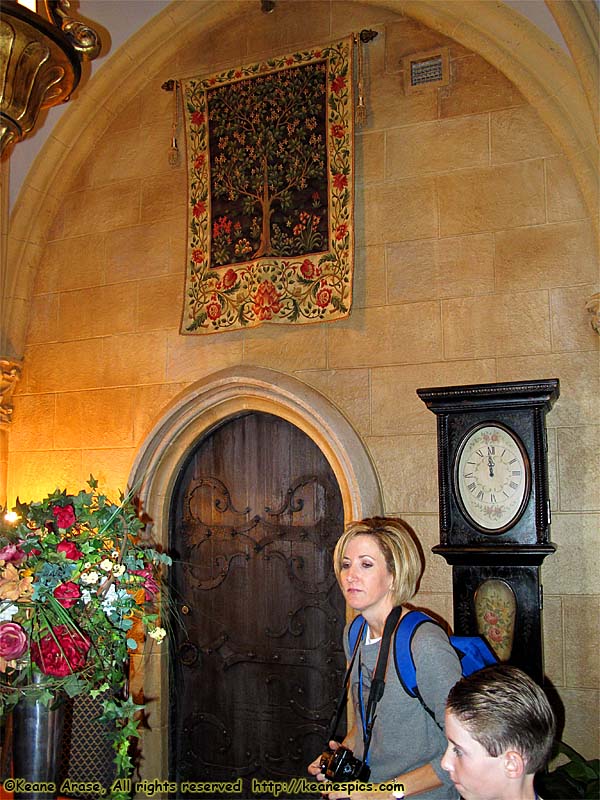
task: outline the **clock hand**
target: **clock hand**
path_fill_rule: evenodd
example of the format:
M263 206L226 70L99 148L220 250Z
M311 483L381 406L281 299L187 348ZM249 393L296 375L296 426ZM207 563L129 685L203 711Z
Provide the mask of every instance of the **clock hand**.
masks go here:
M490 478L495 476L494 475L494 467L495 465L493 460L491 456L488 456L488 460L489 474Z

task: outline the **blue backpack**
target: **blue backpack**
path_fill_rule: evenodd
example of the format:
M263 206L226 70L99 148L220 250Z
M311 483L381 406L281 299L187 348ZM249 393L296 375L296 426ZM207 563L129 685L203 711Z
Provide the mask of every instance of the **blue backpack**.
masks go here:
M412 610L401 619L396 630L394 646L394 657L397 674L404 689L412 697L416 697L431 715L418 690L415 666L411 650L412 639L417 628L426 621L438 624L433 618L421 611ZM480 636L459 636L451 635L449 639L460 660L462 675L467 676L483 667L497 663L498 659L486 641ZM358 642L366 631L366 622L361 614L352 621L348 630L349 654L354 654Z

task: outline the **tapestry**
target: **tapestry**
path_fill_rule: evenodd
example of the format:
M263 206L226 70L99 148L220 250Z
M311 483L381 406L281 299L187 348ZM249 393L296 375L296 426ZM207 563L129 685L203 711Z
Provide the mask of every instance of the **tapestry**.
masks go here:
M307 323L340 319L349 315L352 298L353 252L353 41L352 37L325 47L316 48L199 78L181 81L185 125L188 180L188 227L186 279L181 334L206 333L254 327L263 323Z

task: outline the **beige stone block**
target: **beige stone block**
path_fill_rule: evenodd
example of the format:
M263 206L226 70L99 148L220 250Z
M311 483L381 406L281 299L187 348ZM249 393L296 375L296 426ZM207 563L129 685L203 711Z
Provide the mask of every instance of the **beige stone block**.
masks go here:
M557 428L552 428L547 425L547 437L548 453L547 457L548 469L549 493L551 513L558 512L559 508L558 481L558 459Z
M142 118L142 106L140 93L136 97L128 99L126 104L120 107L108 130L113 134L132 129L139 129L141 125L143 131L145 124L152 125L152 119L146 119ZM155 92L156 87L152 84L152 88Z
M115 389L78 392L65 392L56 394L56 424L54 438L54 447L59 449L80 448L128 447L133 445L134 389L129 387Z
M578 425L595 424L600 417L600 366L597 352L564 353L497 360L498 381L537 380L556 378L560 379L560 396L546 418L548 428Z
M63 291L103 285L105 281L104 258L104 238L102 234L92 234L50 242L44 250L43 266L36 270L34 294L46 294L50 292Z
M439 204L440 232L441 237L539 224L545 222L544 168L542 159L486 168L460 171L435 177Z
M388 131L386 136L385 167L385 179L397 179L467 168L487 166L489 162L489 115L475 115L405 126Z
M597 593L600 580L600 558L598 544L598 536L600 529L600 517L596 514L574 514L554 513L552 517L551 540L556 547L556 553L545 559L543 567L543 580L545 593L551 595L591 595Z
M175 92L162 89L163 80L153 80L142 87L136 99L138 103L138 122L142 135L156 124L156 120L159 120L161 125L165 122L172 123L175 115ZM180 131L181 140L179 144L183 146L184 133ZM166 141L167 147L170 147L171 132ZM173 78L175 74L169 71L169 77Z
M548 218L548 222L561 222L574 219L581 219L588 216L587 208L570 164L566 157L558 157L545 160L546 172L546 185Z
M526 292L483 296L476 298L461 298L442 301L443 328L445 357L450 360L501 356L521 355L532 353L547 353L550 349L550 327L548 297L546 292Z
M87 477L92 474L105 494L112 499L118 500L121 492L125 494L129 488L129 478L136 453L134 448L120 448L86 450L82 451L82 470Z
M144 128L132 128L115 132L108 130L94 149L92 180L94 186L99 187L109 183L139 178L146 178L150 175L171 172L173 168L167 163L172 134L172 119L156 119Z
M565 689L559 692L564 707L565 725L561 738L587 759L594 759L599 757L598 724L600 713L599 694L597 690L587 689ZM570 657L577 659L577 650Z
M386 284L386 257L384 244L374 246L360 247L356 248L353 279L353 308L362 308L385 305L387 301Z
M32 450L51 450L53 446L53 439L55 415L55 394L41 394L39 395L19 395L14 398L13 418L10 427L10 451L17 452Z
M425 178L395 182L392 184L370 185L365 188L363 197L359 197L357 204L358 215L356 233L356 242L358 246L366 244L370 245L423 238L432 238L437 235L437 217L433 179ZM359 225L362 217L363 225Z
M598 457L600 450L600 424L558 429L559 477L560 507L561 511L600 511L600 461ZM593 421L598 422L597 418Z
M89 474L83 477L81 468L82 458L80 450L61 451L57 450L29 450L31 451L9 452L8 467L7 503L11 508L18 496L22 502L39 501L57 489L61 490L65 489L69 492L77 492L84 487Z
M494 291L494 243L492 233L442 239L424 239L387 245L388 299L390 303L399 303L489 294Z
M148 386L135 387L134 392L133 416L134 436L134 443L138 449L145 438L167 411L170 402L187 387L188 383L168 383Z
M61 340L78 339L85 339L96 336L133 331L135 327L137 300L137 286L131 282L61 293L59 300L58 332Z
M141 183L141 198L140 219L141 223L160 222L170 219L173 227L178 226L177 231L179 236L185 241L187 233L186 227L187 219L187 177L185 168L182 166L163 175L153 176L143 179ZM138 220L133 220L131 224Z
M364 57L369 60L369 65L374 60L383 63L386 39L388 34L388 26L398 19L397 11L374 4L355 3L351 0L348 2L338 2L330 3L331 22L332 30L336 38L346 35L366 27L370 29L376 29L377 37L367 44L364 49L365 53Z
M564 644L564 632L562 608L562 597L550 596L544 592L543 605L544 672L554 686L563 686L565 681L564 662L565 649ZM545 572L542 568L542 578Z
M253 15L253 23L243 25L243 34L250 57L255 57L259 54L268 52L272 55L283 55L296 46L308 47L311 40L315 43L328 41L330 36L330 7L319 0L303 0L301 14L295 4L282 4L276 8L277 13L269 14L261 14L258 7Z
M550 297L553 351L596 350L600 343L598 335L591 326L591 316L586 307L586 303L593 294L599 291L598 285L587 285L551 290Z
M507 231L500 231L495 234L496 248L496 284L499 291L514 291L568 286L577 283L592 283L598 279L598 262L594 250L595 238L590 224L584 220L560 224L536 226Z
M416 303L382 308L356 309L350 319L336 324L329 329L329 367L337 368L412 363L423 363L440 360L442 345L439 305L435 303Z
M183 298L184 288L183 281L174 276L150 278L138 283L138 293L136 323L136 330L149 330L165 328L171 329L179 327L183 305Z
M41 345L26 346L22 384L23 392L58 392L66 389L73 390L84 389L102 385L102 370L101 366L103 347L101 338L61 343L48 343Z
M367 437L366 442L381 483L386 514L393 513L400 516L417 513L438 513L437 452L437 437L433 435L403 436Z
M344 415L358 432L366 435L370 433L371 418L370 409L369 371L365 369L327 370L306 369L295 372L296 377L316 389L333 403Z
M464 47L455 40L444 35L409 17L390 22L385 29L385 57L386 69L390 71L397 71L401 66L403 58L444 47L448 48L451 59L473 55L471 51Z
M406 515L402 518L411 528L420 544L425 565L423 574L420 581L418 599L424 593L437 593L441 596L450 595L450 615L446 619L452 625L452 568L442 556L431 553L432 548L440 543L438 514L428 515L422 515Z
M481 57L477 55L451 60L451 77L449 85L440 89L440 118L480 113L525 104L524 98L512 82Z
M58 319L59 297L57 294L45 294L34 296L30 302L29 309L29 324L27 336L28 343L35 344L51 341L56 341L58 337Z
M327 338L330 325L324 324L310 324L295 326L275 324L268 324L249 330L244 340L243 364L259 365L283 371L293 371L307 367L322 368L327 367Z
M217 370L242 363L244 343L243 334L240 330L234 332L225 332L212 335L187 335L183 336L176 332L170 332L167 336L167 356L166 379L171 382L186 382L198 380Z
M412 607L420 609L429 614L441 624L447 632L451 632L453 627L453 606L452 595L431 592L419 591L415 596L409 605Z
M362 133L355 136L355 180L356 186L363 186L374 182L379 183L384 179L385 132L381 131Z
M182 286L186 268L186 240L170 221L158 222L125 228L107 233L105 240L105 259L106 279L108 283L117 283L121 281L137 279L141 277L148 278L172 273L180 275Z
M384 367L376 367L371 370L372 418L372 434L380 436L399 434L413 434L418 433L435 434L437 422L436 417L425 405L416 393L417 388L449 385L493 382L495 378L495 363L493 359L478 361L454 362L438 362L430 364Z
M369 89L367 97L367 115L366 130L380 130L392 128L402 125L407 125L438 119L438 96L435 90L405 94L404 89L402 74L385 75L379 74L369 84Z
M93 220L93 228L97 233L135 224L139 222L140 214L140 183L137 179L130 181L116 182L109 185L70 194L66 195L64 199L64 233L66 237L80 236L88 233Z
M567 653L577 653L577 658L567 658L566 685L570 688L591 688L600 689L600 656L598 648L598 639L600 615L600 596L568 596L564 598L565 646Z
M560 152L560 145L545 124L540 118L535 109L528 105L493 112L490 116L491 120L491 159L493 164L497 164L535 158L553 156Z
M102 338L102 352L99 366L102 376L101 386L107 387L118 386L132 386L164 382L167 359L167 332L128 333Z

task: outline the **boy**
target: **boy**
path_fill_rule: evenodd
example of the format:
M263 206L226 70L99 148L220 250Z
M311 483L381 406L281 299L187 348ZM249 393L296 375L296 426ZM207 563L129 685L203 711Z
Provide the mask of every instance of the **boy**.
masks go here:
M554 715L546 696L540 687L524 672L506 664L497 664L478 671L466 678L462 678L450 691L446 705L445 731L449 744L440 765L448 772L463 800L541 800L534 790L534 774L545 766L551 751L556 725Z

